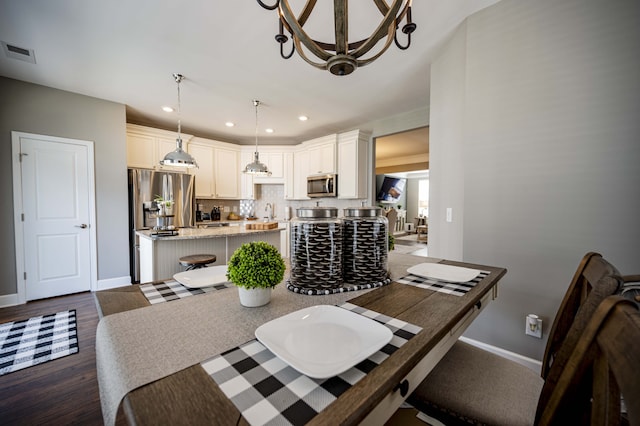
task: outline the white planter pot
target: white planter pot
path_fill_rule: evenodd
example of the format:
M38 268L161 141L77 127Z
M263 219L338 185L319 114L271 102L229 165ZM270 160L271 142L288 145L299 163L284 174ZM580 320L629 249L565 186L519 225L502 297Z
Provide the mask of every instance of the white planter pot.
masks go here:
M269 303L271 294L271 288L255 288L249 289L242 287L238 287L240 302L242 306L249 307L257 307L265 305Z

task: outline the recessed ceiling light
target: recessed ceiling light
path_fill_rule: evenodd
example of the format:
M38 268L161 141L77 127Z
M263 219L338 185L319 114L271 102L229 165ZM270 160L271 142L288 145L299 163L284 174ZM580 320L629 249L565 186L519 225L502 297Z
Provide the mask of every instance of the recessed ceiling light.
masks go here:
M266 131L264 132L270 133L274 133L274 129L270 128L268 128L264 130Z
M301 121L307 121L308 119L308 117L304 115L302 115L297 118Z
M172 112L175 110L172 107L168 106L164 106L163 105L162 110L168 113Z
M233 127L236 125L232 122L227 122L224 124L228 127Z

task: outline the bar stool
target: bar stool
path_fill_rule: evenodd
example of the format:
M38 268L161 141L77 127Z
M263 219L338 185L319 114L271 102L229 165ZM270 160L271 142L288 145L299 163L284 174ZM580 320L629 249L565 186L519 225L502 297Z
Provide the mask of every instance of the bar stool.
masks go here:
M179 258L179 263L186 268L186 271L206 267L206 265L212 263L216 261L216 255L206 254L196 254L194 255L190 255Z

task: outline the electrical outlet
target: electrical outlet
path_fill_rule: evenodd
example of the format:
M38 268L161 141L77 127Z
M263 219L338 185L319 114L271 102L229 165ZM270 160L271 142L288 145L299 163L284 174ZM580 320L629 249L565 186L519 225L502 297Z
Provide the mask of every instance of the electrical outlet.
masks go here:
M533 314L529 314L525 319L525 334L533 336L538 338L542 338L542 320L537 315Z

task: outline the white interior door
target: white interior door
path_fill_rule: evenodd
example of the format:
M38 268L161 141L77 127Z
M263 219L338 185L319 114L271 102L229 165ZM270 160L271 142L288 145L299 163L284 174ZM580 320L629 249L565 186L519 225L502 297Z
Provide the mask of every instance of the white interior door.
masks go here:
M22 221L25 292L26 300L31 300L90 290L92 281L91 261L92 245L91 221L93 209L90 204L93 200L93 177L88 163L93 161L93 148L90 142L78 141L39 135L18 134L22 192Z

